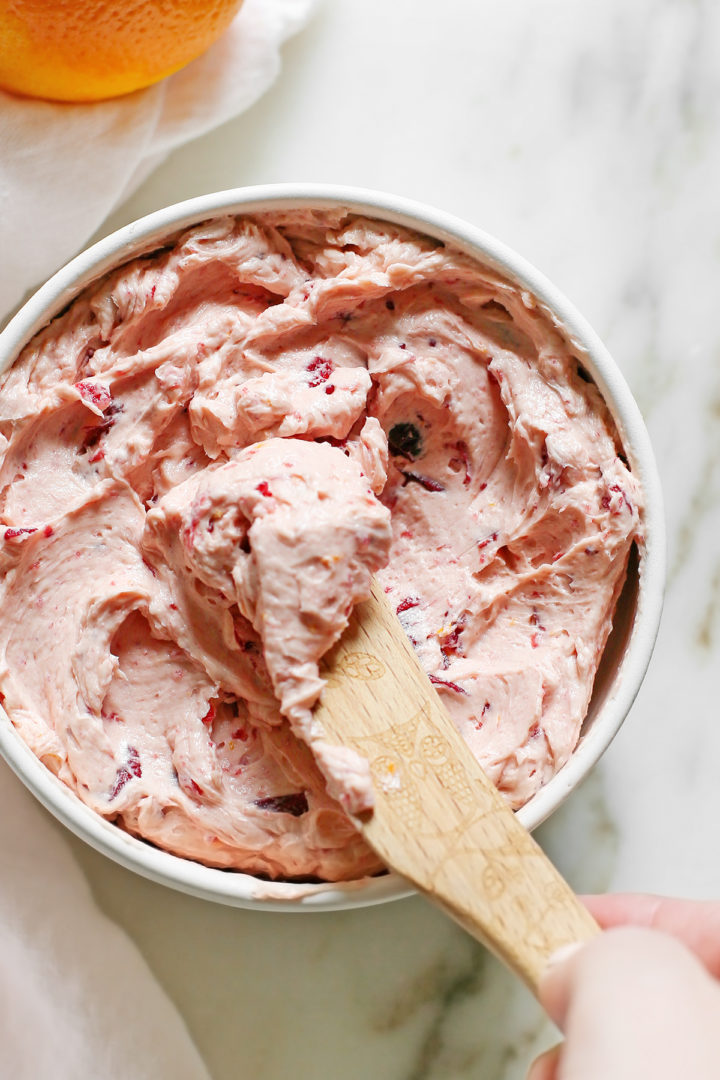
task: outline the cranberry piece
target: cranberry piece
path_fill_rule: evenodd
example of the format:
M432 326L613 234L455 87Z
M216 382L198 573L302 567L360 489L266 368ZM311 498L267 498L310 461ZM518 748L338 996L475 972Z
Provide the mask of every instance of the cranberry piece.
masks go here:
M460 440L453 447L458 457L452 458L449 463L451 467L455 465L464 468L465 475L463 481L463 486L468 486L471 481L471 472L470 461L467 446L464 441Z
M405 457L412 461L422 455L422 437L420 431L412 422L400 422L391 428L388 435L388 447L391 455Z
M84 428L84 435L80 447L80 452L84 453L96 445L102 436L108 429L114 425L117 415L124 411L124 404L111 401L105 409L103 418L98 420L93 426Z
M316 387L327 381L332 373L333 369L333 365L331 360L316 355L307 365L307 371L311 374L308 382L310 387Z
M404 486L411 482L417 483L424 489L430 492L442 492L446 489L442 483L434 479L418 473L407 471L399 470L405 479L403 485Z
M628 498L626 492L618 485L611 485L609 490L620 494L624 503L627 507L630 512L633 509L632 504Z
M498 537L497 530L482 540L477 542L477 547L479 551L489 544L496 541Z
M261 494L266 497L271 497L272 494L268 484L266 481L262 481L257 485L256 490Z
M108 389L104 386L88 382L83 381L75 384L75 387L78 391L83 399L94 405L102 411L105 411L112 401L112 397Z
M452 691L460 694L467 695L467 691L456 683L441 678L430 673L429 679L432 684L444 687Z
M10 527L5 530L4 536L6 540L15 540L24 535L29 535L37 531L37 529L33 527L22 527L16 528Z
M446 657L462 651L460 647L460 638L465 628L464 622L461 618L453 627L449 634L443 640L441 647L442 654Z
M117 770L115 780L109 796L111 802L114 800L126 785L130 781L134 778L140 778L142 775L142 768L138 751L134 746L127 747L127 759L126 764L122 766Z
M301 816L307 812L309 808L305 792L299 792L285 795L273 796L263 798L255 800L255 804L258 808L272 812L281 813L286 813L296 817Z
M132 777L128 769L124 765L121 768L117 770L115 780L109 796L110 801L114 800Z
M410 609L418 606L420 602L419 598L413 597L407 597L398 604L396 609L396 613L399 614Z

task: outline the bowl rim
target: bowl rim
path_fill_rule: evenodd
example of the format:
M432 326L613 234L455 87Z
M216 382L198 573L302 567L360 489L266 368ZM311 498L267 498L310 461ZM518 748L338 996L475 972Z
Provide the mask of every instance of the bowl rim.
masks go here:
M645 493L644 538L640 553L637 602L632 628L608 698L566 764L517 814L523 825L531 831L553 813L593 768L619 730L641 686L658 633L665 583L665 530L661 487L650 439L638 407L625 380L602 341L571 301L525 258L484 230L440 209L393 194L335 184L289 183L243 187L205 194L157 210L105 236L70 260L28 299L0 334L0 374L10 367L24 345L92 281L183 228L220 216L275 210L338 207L405 226L458 247L527 290L565 334L595 381L616 423L623 447ZM240 907L278 911L323 911L369 906L415 894L415 890L396 873L348 882L310 885L265 881L244 872L214 868L166 852L133 836L96 814L38 760L0 707L0 753L22 782L57 819L92 847L125 867L154 881L204 899Z

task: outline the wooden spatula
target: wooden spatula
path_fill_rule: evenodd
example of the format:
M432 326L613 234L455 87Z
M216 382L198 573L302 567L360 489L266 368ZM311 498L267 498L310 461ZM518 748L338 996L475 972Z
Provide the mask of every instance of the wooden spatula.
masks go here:
M346 632L320 666L327 683L314 715L323 725L329 742L351 748L369 760L376 798L374 809L353 821L382 860L439 905L494 952L536 992L540 975L550 954L564 945L585 940L599 932L595 922L495 789L455 729L378 584L374 582L372 598L356 607Z

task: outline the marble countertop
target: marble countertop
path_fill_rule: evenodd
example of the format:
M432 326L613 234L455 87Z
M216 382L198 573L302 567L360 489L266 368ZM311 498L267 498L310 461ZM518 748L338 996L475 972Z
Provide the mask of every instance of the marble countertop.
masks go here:
M668 592L659 640L644 686L621 733L589 780L536 835L577 890L631 889L701 896L720 895L720 791L714 764L720 750L716 689L720 640L720 144L720 7L705 0L606 0L600 6L561 0L489 5L466 0L325 0L304 32L285 46L283 75L249 113L175 153L111 219L104 232L164 204L210 190L275 181L328 181L370 187L421 199L474 222L527 256L571 298L603 337L631 385L649 426L665 490L669 548ZM185 897L135 877L74 840L72 845L102 908L127 930L184 1018L214 1080L520 1080L531 1058L556 1037L532 999L484 950L419 897L348 913L281 915L229 909Z

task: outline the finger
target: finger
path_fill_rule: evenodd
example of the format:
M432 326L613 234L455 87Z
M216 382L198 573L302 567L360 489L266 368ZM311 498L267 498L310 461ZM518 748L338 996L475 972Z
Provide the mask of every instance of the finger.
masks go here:
M603 929L625 925L641 926L661 931L679 940L697 956L706 968L716 979L720 979L720 902L681 900L644 894L617 894L613 895L586 896L581 899Z
M608 931L548 967L540 986L540 999L550 1016L568 1035L568 1044L563 1055L563 1075L574 1076L570 1068L570 1049L584 1044L590 1059L593 1053L610 1070L609 1048L621 1047L639 1069L642 1053L648 1053L648 1046L657 1047L659 1061L671 1060L680 1053L675 1042L678 1032L684 1032L685 1054L688 1043L694 1042L701 1050L707 1040L716 1041L719 1053L720 990L693 954L674 938L651 930L635 928L616 928ZM678 1066L678 1073L664 1072L660 1075L692 1075ZM650 1071L627 1075L655 1075ZM598 1071L597 1076L614 1074Z
M527 1080L558 1080L559 1072L558 1074L561 1050L561 1046L557 1046L538 1056L532 1064L528 1073Z

